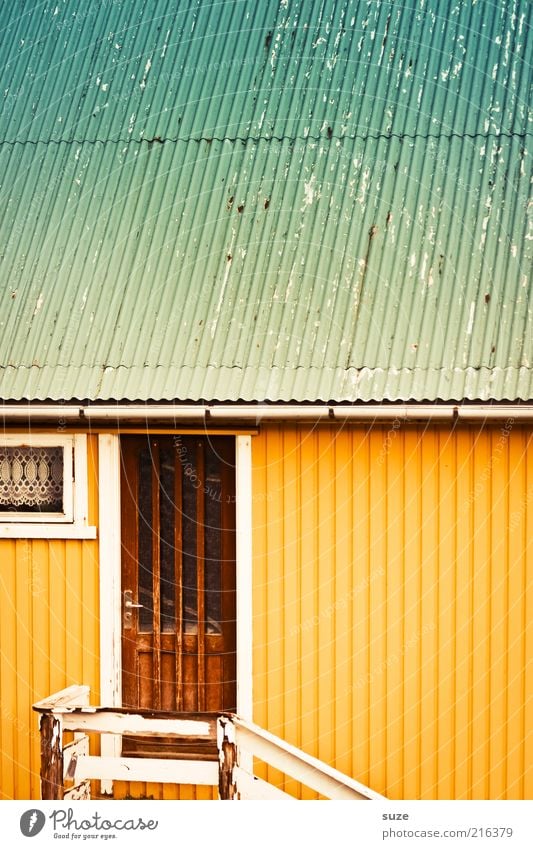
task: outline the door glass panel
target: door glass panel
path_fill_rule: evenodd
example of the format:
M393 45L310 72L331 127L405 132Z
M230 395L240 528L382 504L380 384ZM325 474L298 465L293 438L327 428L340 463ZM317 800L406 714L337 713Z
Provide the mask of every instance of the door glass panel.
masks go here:
M182 441L184 450L180 457L180 462L182 474L182 540L183 584L182 593L183 615L183 630L185 634L194 634L198 633L197 574L196 562L197 544L197 499L198 479L194 448L194 442Z
M173 632L175 625L175 520L176 515L175 494L175 473L174 469L175 459L174 452L167 450L160 450L160 588L161 610L161 632Z
M138 488L139 520L138 567L138 596L139 602L142 606L139 610L139 630L145 632L153 632L153 587L152 510L152 457L149 448L140 452L139 463L139 483Z
M181 436L125 436L122 441L123 467L121 490L123 549L122 586L132 591L132 601L144 606L132 610L128 620L124 619L123 644L123 704L133 707L143 706L157 710L204 711L232 710L235 705L235 556L234 453L230 438ZM162 752L161 740L133 736L123 738L123 751L146 754ZM217 753L199 746L203 756ZM156 620L153 608L162 609Z
M206 456L205 510L205 611L206 619L205 628L206 634L221 634L221 511L222 493L220 469L221 462L213 449L208 449Z

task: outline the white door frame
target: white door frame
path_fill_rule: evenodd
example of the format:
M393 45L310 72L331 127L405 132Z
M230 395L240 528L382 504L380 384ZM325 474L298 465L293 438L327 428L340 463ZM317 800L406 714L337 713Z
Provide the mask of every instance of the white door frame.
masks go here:
M99 575L100 597L100 704L107 707L121 707L122 681L121 632L121 516L120 491L120 437L116 434L100 434L98 438L99 482Z
M122 605L121 583L120 435L111 433L99 434L99 498L100 628L100 705L119 708L122 702L121 612ZM237 596L237 713L244 719L253 720L252 669L252 475L251 436L235 436L236 465L236 574ZM120 738L112 735L102 735L102 754L119 755ZM112 782L102 782L102 792L111 792Z
M236 436L236 566L237 620L237 714L244 719L253 720L252 653L253 620L252 601L252 463L251 436Z

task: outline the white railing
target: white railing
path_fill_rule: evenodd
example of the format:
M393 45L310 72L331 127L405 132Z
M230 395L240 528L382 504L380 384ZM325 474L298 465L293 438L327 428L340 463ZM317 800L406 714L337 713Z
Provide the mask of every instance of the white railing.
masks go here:
M228 752L233 768L232 772L233 782L227 798L240 799L277 799L294 800L293 796L254 775L254 759L262 761L328 799L363 800L383 799L383 796L258 726L235 716L219 716L218 725L218 742L219 752Z
M216 758L216 715L165 713L89 706L89 687L71 686L32 706L40 715L41 747L41 799L73 799L90 798L90 779L99 779L106 782L115 780L197 784L217 786L220 771ZM212 743L213 761L182 758L119 757L90 755L88 733L159 737L171 737L176 740L186 742ZM64 744L64 732L73 732L74 740Z
M254 775L254 762L261 761L275 768L326 798L359 800L384 798L372 790L261 728L232 714L190 714L95 707L89 705L89 687L73 685L32 706L40 715L41 747L41 799L90 799L90 780L99 779L109 785L113 780L140 781L218 786L220 799L238 800L251 799L276 799L295 800L290 794ZM163 758L90 755L88 733L158 737L172 737L174 741L211 747L213 760L195 759L194 755L180 758ZM72 741L64 743L65 732L72 732Z

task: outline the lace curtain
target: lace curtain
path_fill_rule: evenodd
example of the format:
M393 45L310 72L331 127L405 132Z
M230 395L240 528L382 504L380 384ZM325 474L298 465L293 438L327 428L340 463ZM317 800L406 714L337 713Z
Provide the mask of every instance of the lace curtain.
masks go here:
M0 511L23 512L63 512L63 447L0 447Z

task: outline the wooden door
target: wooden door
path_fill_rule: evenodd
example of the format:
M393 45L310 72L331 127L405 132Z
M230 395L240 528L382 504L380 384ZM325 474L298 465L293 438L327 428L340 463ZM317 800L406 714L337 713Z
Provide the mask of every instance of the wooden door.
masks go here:
M122 598L123 706L190 712L236 710L236 653L235 518L235 472L234 441L231 437L166 436L140 437L126 436L121 439Z

